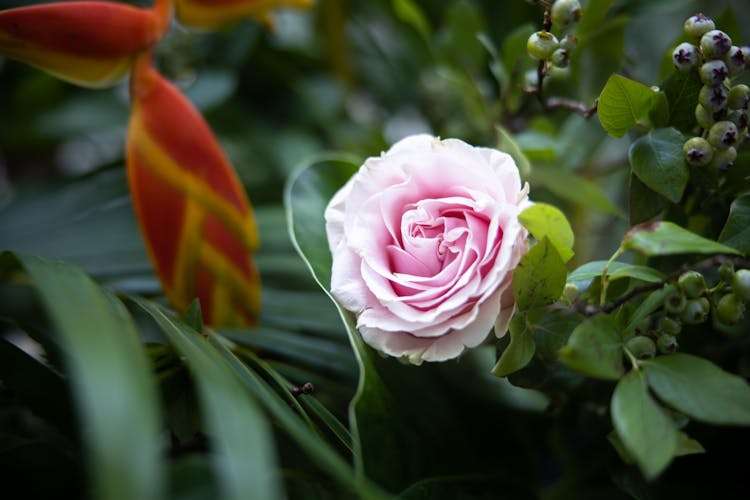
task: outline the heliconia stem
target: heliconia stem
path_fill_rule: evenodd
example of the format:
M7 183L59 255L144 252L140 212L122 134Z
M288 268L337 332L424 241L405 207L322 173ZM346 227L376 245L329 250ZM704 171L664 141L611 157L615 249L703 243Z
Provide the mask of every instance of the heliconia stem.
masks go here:
M163 35L168 27L171 10L171 1L158 0L153 9L140 8L124 4L101 1L78 1L49 3L0 11L0 54L16 59L44 70L64 80L87 87L105 87L113 85L127 74L137 54L153 46Z
M145 53L136 60L131 81L132 113L128 133L127 155L128 177L135 210L152 261L168 298L177 309L186 309L195 297L199 297L204 320L210 325L244 325L252 323L257 316L260 303L260 282L250 254L258 245L257 232L249 201L235 172L202 116L175 86L165 80L151 65L150 54Z

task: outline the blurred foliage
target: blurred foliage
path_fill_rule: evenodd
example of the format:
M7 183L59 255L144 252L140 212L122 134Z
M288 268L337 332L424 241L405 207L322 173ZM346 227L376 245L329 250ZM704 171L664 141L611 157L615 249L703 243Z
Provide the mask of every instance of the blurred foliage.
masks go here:
M263 280L263 310L258 328L200 335L200 323L170 317L133 218L123 167L128 107L126 82L111 90L82 90L22 64L0 58L0 250L15 252L0 258L0 472L7 497L114 498L105 493L128 481L89 466L103 453L116 463L137 460L139 451L158 464L148 495L176 498L241 498L245 486L274 497L282 487L289 498L381 497L383 490L407 498L704 498L744 498L744 462L731 458L750 444L748 431L690 423L689 432L711 453L678 459L659 479L647 483L634 466L624 465L606 437L611 428L601 394L611 394L611 382L587 379L559 364L554 374L536 360L508 383L489 374L495 359L494 346L485 346L458 361L416 370L352 348L335 307L318 288L290 241L283 203L285 184L299 166L324 160L330 151L346 152L346 164L377 153L405 135L422 132L515 151L530 163L531 198L557 205L569 216L576 238L572 268L613 254L631 221L648 220L668 206L628 170L629 141L610 138L595 117L587 119L566 110L544 111L534 97L521 92L524 73L536 65L525 53L525 40L542 22L541 8L523 0L319 0L311 11L278 11L272 31L247 20L214 32L191 31L175 24L158 47L157 65L201 109L235 166L256 208L262 247L256 258ZM552 75L546 92L592 104L614 72L650 85L662 85L672 47L681 39L682 20L697 11L721 19L733 38L750 41L750 5L744 0L588 0L578 33L580 42L567 75ZM60 272L109 306L101 322L120 321L128 351L85 351L74 335L99 333L87 307L67 299ZM90 435L85 423L106 423L106 405L131 404L156 451L125 445L112 452L113 441ZM707 340L704 350L746 378L750 373L747 346L733 336L729 342ZM148 389L140 391L117 379L105 386L124 356ZM386 387L398 387L396 399L387 401L376 386L357 394L359 369ZM398 410L404 420L396 431L382 427L385 413ZM550 326L536 348L557 351L554 328ZM515 386L533 386L540 378L549 383L551 398ZM360 440L366 454L382 446L362 472L362 452L353 441ZM144 429L103 429L125 439ZM62 332L56 315L69 315L75 327ZM642 193L636 214L627 204L635 189ZM270 470L275 471L268 484L247 484ZM717 206L713 217L724 221L731 207ZM254 450L232 445L249 442L248 436L260 437ZM685 339L687 349L700 343L697 330ZM349 428L349 417L369 423L370 428ZM31 3L0 0L0 10ZM100 376L104 385L86 390L80 388ZM38 279L41 267L51 273L47 285ZM105 482L91 491L91 473ZM364 404L348 409L355 392ZM313 383L313 394L301 393L305 383ZM432 454L415 452L428 442ZM85 409L100 396L103 406Z

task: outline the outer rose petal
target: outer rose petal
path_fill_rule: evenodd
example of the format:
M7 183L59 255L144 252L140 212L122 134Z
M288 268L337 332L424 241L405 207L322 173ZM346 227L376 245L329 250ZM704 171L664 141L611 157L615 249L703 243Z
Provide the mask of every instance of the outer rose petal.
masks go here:
M525 252L527 233L516 218L528 205L527 188L522 186L517 167L509 155L495 150L474 147L455 139L442 140L426 135L405 138L378 158L370 158L332 199L325 212L329 244L333 257L331 291L340 303L358 316L357 326L366 342L383 353L408 359L412 363L447 360L482 342L494 325L497 337L504 335L515 308L512 292L512 272Z

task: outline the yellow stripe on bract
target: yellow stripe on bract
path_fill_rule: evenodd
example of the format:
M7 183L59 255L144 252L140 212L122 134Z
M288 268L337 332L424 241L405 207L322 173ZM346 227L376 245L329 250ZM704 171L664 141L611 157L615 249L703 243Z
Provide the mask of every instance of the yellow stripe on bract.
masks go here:
M258 235L254 220L251 213L242 214L238 209L211 189L204 181L188 171L181 168L145 131L140 120L136 120L129 132L140 156L150 160L144 165L167 183L185 194L189 199L194 200L208 212L216 216L240 242L247 251L255 251L258 246Z
M186 203L178 247L175 261L172 288L170 300L179 308L187 307L196 294L195 271L200 258L200 250L203 224L205 220L205 214L202 208L191 198Z
M221 284L221 288L228 290L231 297L239 298L242 305L249 304L253 306L244 308L255 317L259 311L255 310L260 302L260 286L254 286L243 279L245 275L233 263L217 250L211 246L210 242L205 242L201 247L201 262L212 275L216 281L217 285ZM214 322L219 323L215 319Z
M227 326L233 326L238 325L236 316L233 312L233 308L231 307L232 299L227 289L218 282L213 286L211 304L212 302L211 320L212 324Z
M36 46L0 31L0 53L12 59L18 60L47 72L60 79L80 86L92 88L103 88L112 86L124 78L132 66L134 57L130 56L117 59L102 59L78 56L57 51L52 48Z

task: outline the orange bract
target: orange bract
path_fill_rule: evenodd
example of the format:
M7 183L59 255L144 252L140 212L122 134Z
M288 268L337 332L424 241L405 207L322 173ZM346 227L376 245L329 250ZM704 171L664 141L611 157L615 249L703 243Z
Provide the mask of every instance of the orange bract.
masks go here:
M107 2L75 1L74 2L43 4L0 11L0 54L28 63L67 81L89 87L105 87L116 83L128 73L137 54L157 42L168 26L169 3L159 2L158 8L148 9Z
M188 26L205 29L215 29L227 23L243 18L252 18L270 25L270 13L273 9L281 7L306 8L312 5L312 0L175 0L176 8L176 16L179 21Z
M235 172L202 116L182 94L151 67L148 54L144 54L135 67L131 84L132 112L128 134L127 155L128 177L135 210L152 260L168 298L177 309L185 309L195 296L199 298L205 322L214 325L243 325L252 323L257 316L260 303L260 281L249 253L258 246L257 230L249 202Z

